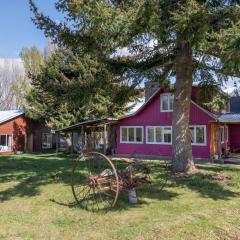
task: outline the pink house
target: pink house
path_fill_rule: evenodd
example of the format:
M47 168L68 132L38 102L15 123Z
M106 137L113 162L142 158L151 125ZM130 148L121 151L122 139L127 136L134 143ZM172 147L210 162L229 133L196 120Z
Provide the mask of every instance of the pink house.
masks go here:
M116 154L123 155L145 155L169 158L172 156L172 118L173 100L174 96L172 90L168 90L158 89L135 113L119 118L117 125L117 143ZM193 87L192 92L192 98L189 123L192 137L192 147L193 157L196 159L203 159L207 160L212 159L218 159L225 153L231 151L235 152L240 150L240 114L234 113L229 113L228 104L226 104L226 108L220 111L211 111L203 108L197 104L198 87Z

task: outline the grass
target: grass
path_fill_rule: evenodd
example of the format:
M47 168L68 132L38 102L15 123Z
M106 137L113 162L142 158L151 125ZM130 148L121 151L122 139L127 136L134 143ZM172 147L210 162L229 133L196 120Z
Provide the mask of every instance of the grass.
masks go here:
M70 186L70 173L73 162L70 156L50 154L38 154L34 155L26 154L13 156L0 156L0 239L100 239L108 240L119 239L123 240L130 239L178 239L228 239L235 240L240 239L240 168L233 166L211 165L198 165L205 172L186 177L170 177L164 189L160 190L162 179L166 173L161 163L147 163L154 171L152 189L145 188L138 190L139 204L131 207L125 198L121 198L118 205L109 212L101 212L95 213L84 210L74 204ZM220 182L213 180L208 176L215 173L223 173L230 178L227 182Z

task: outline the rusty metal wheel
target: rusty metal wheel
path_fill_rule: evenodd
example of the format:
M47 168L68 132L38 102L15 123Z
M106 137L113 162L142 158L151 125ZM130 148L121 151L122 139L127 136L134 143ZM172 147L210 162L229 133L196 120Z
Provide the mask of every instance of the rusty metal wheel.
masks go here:
M116 204L119 194L119 180L117 172L115 167L110 159L104 155L100 153L96 152L90 152L81 155L76 161L72 171L72 175L71 182L73 195L77 203L82 207L88 210L95 211L106 209L112 207Z

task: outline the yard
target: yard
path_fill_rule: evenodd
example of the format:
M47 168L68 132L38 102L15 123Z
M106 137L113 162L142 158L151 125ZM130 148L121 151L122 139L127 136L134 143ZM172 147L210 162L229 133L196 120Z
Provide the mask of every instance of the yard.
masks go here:
M44 154L26 155L0 156L0 239L122 239L152 239L229 239L233 240L240 239L240 168L233 166L209 165L198 165L202 172L193 176L170 177L165 188L160 190L161 177L166 175L162 163L148 163L154 169L153 184L151 189L145 188L138 192L139 202L138 206L130 206L125 198L122 198L117 207L108 212L101 212L95 213L84 210L75 205L71 191L69 177L72 165L72 158L66 155ZM221 173L227 178L221 179L213 176L217 173Z

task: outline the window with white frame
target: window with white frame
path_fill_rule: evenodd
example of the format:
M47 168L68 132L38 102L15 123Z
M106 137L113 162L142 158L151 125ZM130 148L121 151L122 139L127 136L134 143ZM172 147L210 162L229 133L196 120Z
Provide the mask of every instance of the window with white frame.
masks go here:
M13 149L13 136L11 135L5 134L1 134L0 137L0 152L5 152L12 151Z
M150 144L171 144L172 142L172 127L154 126L148 126L146 129L147 143Z
M51 149L52 147L52 134L50 133L43 133L42 136L42 149Z
M169 112L173 111L173 105L174 95L171 93L167 93L165 94L161 94L161 98L160 96L161 102L160 100L161 104L161 112Z
M143 143L143 127L136 126L129 126L125 127L121 127L120 130L120 137L121 143Z
M203 126L190 126L190 130L191 138L192 145L206 145L206 127L205 125Z
M228 142L228 127L226 126L227 127L221 126L220 127L220 135L221 143L224 143L225 141L225 133L226 135L226 139Z
M228 125L227 127L226 125L226 139L228 142L229 136Z

